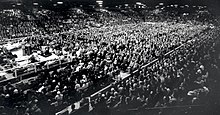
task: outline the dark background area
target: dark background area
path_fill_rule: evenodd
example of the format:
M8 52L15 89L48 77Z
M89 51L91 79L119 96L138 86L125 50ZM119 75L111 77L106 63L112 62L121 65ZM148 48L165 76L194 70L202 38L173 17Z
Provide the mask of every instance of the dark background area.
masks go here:
M82 5L85 7L86 6L93 5L97 5L96 2L96 0L0 0L0 7L1 9L8 8L14 8L12 7L21 8L29 8L33 7L33 3L36 2L40 5L39 6L43 8L54 9L54 4L55 4L59 1L61 1L65 4L61 5L57 5L55 9L59 8L65 10L63 9L77 6L75 7ZM163 2L165 6L166 5L172 4L185 5L185 4L192 5L207 5L210 11L214 13L215 14L220 15L220 1L218 0L103 0L103 6L106 7L113 7L117 5L130 4L134 4L137 2L141 2L147 5L148 6L154 6L161 2ZM15 4L20 3L22 4L19 6Z

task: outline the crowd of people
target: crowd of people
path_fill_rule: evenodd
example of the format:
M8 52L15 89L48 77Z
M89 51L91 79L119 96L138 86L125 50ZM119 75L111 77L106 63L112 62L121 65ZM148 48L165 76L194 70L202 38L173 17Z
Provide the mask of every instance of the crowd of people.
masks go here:
M180 103L185 103L189 97L195 104L200 98L200 92L207 94L209 90L206 82L209 74L208 69L210 65L211 57L210 51L205 52L208 48L212 46L213 41L219 30L217 27L213 29L208 23L193 23L193 21L183 22L174 21L166 22L143 22L142 18L132 10L128 11L115 12L103 11L96 11L88 14L79 9L72 9L65 17L59 13L47 10L39 11L32 14L41 21L25 22L24 26L16 27L15 30L21 32L16 32L11 29L12 33L21 33L25 36L32 32L38 32L43 35L29 37L23 41L31 47L30 55L33 62L38 60L35 54L41 55L47 57L53 54L67 58L71 60L65 67L61 67L46 71L40 72L35 80L23 84L23 87L9 83L7 85L0 88L1 92L0 110L2 114L13 115L40 115L44 114L48 115L52 115L71 104L81 100L107 85L121 78L116 77L122 72L130 73L140 68L155 59L160 60L147 68L142 69L138 74L133 75L126 80L119 83L108 91L98 96L91 104L95 113L100 114L104 112L111 114L125 114L123 110L138 108L163 107ZM166 53L173 50L179 46L183 46L171 56L164 57ZM186 100L185 96L189 90L193 90L187 94L190 94ZM208 40L208 44L199 43ZM17 20L20 26L22 21ZM204 51L198 49L203 47ZM47 31L48 35L44 36ZM193 47L198 45L200 47ZM43 65L39 67L43 68Z
M64 32L68 31L75 30L92 27L97 27L113 25L120 24L133 23L143 21L140 17L139 15L139 18L137 12L128 11L124 13L121 12L123 11L110 11L112 12L105 10L95 11L86 11L82 9L76 8L69 9L71 10L60 12L56 12L48 10L40 10L34 13L34 14L40 21L39 23L45 28L48 33L53 33Z
M201 9L200 7L192 9L193 13L189 15L185 16L183 11L188 11L189 7L181 8L172 8L174 13L171 13L170 8L166 7L162 7L155 10L151 10L136 11L131 9L119 10L110 11L106 10L93 11L80 9L81 8L73 8L67 11L56 12L49 10L43 9L34 11L32 15L28 14L28 15L24 14L21 10L16 9L8 10L2 10L0 13L1 31L0 38L13 38L38 34L50 34L75 30L92 27L97 27L109 25L118 25L132 23L136 23L146 21L169 21L171 22L176 21L183 22L190 21L194 23L203 22L215 22L214 17L205 8ZM179 9L183 9L180 12ZM211 18L213 20L208 20ZM193 12L196 11L196 13Z
M133 75L126 80L120 82L113 86L110 90L106 92L102 92L92 103L94 113L100 114L104 113L113 115L118 114L118 115L125 114L135 114L127 110L132 109L136 109L140 110L145 108L162 107L172 106L179 105L184 105L204 103L207 101L206 96L209 92L208 83L208 77L216 75L219 75L218 71L219 53L215 54L218 49L219 45L218 35L219 28L215 30L209 30L196 36L195 35L196 40L179 49L179 50L155 63L151 66L141 69L141 71Z
M38 27L34 21L33 20L33 16L32 18L29 14L28 16L21 11L21 10L12 9L10 10L2 10L0 13L0 38L1 42L4 42L6 38L9 39L11 39L19 37L23 37L41 33L42 29Z

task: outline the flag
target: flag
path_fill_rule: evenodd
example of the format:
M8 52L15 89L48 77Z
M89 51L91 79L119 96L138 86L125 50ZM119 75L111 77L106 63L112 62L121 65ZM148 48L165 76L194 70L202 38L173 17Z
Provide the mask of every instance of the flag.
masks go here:
M71 105L67 107L68 114L70 114L73 110L72 109L72 105Z
M93 108L91 104L91 99L92 98L88 97L89 105L89 111L88 109L89 112L93 110Z
M75 104L74 102L75 108L74 109L76 110L80 108L80 102L76 102Z

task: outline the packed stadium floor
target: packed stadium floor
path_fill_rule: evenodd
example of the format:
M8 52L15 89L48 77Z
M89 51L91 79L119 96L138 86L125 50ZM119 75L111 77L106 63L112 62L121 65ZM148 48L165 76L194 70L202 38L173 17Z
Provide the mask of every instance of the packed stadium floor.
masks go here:
M1 45L0 64L1 70L0 89L1 93L0 100L0 112L4 115L86 115L103 115L103 113L110 115L140 115L144 114L167 115L185 114L190 115L197 113L206 114L210 110L215 115L217 112L213 110L219 105L217 90L219 80L215 77L219 75L220 54L219 25L215 17L208 13L197 13L187 16L172 16L167 12L158 10L137 12L132 10L114 11L107 11L109 10L88 12L81 9L74 8L65 13L46 10L35 11L30 15L23 13L22 11L13 9L0 11L0 26Z

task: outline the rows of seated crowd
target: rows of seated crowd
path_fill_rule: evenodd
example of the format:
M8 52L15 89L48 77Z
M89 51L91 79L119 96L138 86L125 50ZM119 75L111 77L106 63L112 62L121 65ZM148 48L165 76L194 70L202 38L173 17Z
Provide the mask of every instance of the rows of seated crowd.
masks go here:
M196 81L192 76L196 75L198 79L196 83L200 88L206 92L206 74L210 65L204 65L203 52L193 47L193 44L182 49L169 58L163 59L165 54L189 41L201 41L206 39L210 39L210 45L214 41L210 38L215 36L218 31L214 29L204 33L210 24L199 23L195 24L190 22L179 23L174 21L164 23L164 19L158 19L162 22L153 23L145 22L131 11L125 12L101 12L85 13L85 11L79 10L75 11L73 10L65 17L59 13L51 11L40 11L35 14L41 21L41 24L35 24L37 21L29 21L25 23L18 19L16 23L9 27L12 21L4 21L6 26L2 26L3 31L1 36L7 36L4 31L7 31L6 28L13 34L18 37L20 32L24 37L33 32L40 31L45 31L49 34L58 33L47 37L38 36L28 37L24 43L30 44L31 49L31 53L36 53L39 55L49 56L53 54L60 56L67 54L73 61L63 68L49 72L43 72L38 75L36 80L25 83L20 86L15 86L9 83L5 86L1 88L1 109L2 113L9 114L25 115L34 114L39 115L43 113L52 115L56 112L61 110L69 105L78 101L88 96L112 82L120 72L131 72L152 61L158 58L163 58L153 66L150 66L147 70L143 70L137 75L131 77L127 80L120 83L109 91L100 95L92 105L97 113L101 114L112 108L112 114L121 114L117 112L118 109L163 106L161 107L172 105L180 101L185 98L186 92L190 89L185 89L187 84L196 84L190 81ZM47 46L46 51L42 51L42 46ZM209 44L206 44L204 49L208 49ZM13 27L16 25L24 25L19 27ZM192 69L187 68L192 64ZM189 76L186 71L191 71ZM67 20L65 24L63 18ZM90 26L95 24L95 28ZM195 100L200 97L196 96Z

